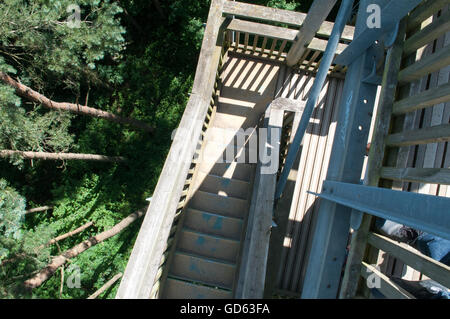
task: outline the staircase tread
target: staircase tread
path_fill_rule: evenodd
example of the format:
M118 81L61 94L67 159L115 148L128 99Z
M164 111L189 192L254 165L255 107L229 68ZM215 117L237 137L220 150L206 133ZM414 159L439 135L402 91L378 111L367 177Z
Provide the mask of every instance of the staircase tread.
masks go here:
M247 202L247 200L236 197L230 196L226 196L218 194L208 192L200 190L197 190L196 193L203 193L211 196L218 197L225 199L229 199L243 202ZM194 195L195 197L195 194Z
M239 243L242 241L219 235L211 234L198 231L185 227L183 227L181 231L188 232L198 235L210 237L216 239L224 240L233 242L238 243Z
M175 255L183 255L195 258L204 260L206 261L233 267L235 268L237 267L236 263L233 263L229 261L212 257L207 257L193 253L184 251L179 249L178 248L175 252Z
M168 274L167 277L169 279L180 281L190 285L203 287L215 290L220 290L226 292L232 292L232 289L229 288L221 285L217 285L217 286L212 284L197 280L193 280L185 277Z
M188 209L187 207L187 211L191 210L194 211L201 213L203 213L215 216L216 217L220 217L226 219L230 219L238 221L242 221L245 219L238 217L232 216L228 216L216 213L210 212L189 207Z

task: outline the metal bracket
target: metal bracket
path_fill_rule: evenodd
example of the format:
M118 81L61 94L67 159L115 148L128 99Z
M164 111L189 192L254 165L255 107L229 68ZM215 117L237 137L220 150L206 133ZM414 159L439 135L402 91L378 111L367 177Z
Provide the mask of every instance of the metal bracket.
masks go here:
M399 20L395 25L392 31L385 34L384 36L384 40L383 40L385 48L389 48L392 47L398 35L398 34L400 22Z

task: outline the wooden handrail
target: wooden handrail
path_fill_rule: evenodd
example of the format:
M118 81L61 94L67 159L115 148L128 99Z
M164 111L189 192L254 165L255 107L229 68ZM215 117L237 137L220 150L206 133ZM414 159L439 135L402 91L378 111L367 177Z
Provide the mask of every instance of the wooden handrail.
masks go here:
M264 126L267 130L266 138L259 136L259 148L264 150L270 160L268 163L262 163L259 157L256 171L251 202L248 219L245 239L243 245L239 275L235 296L237 298L263 298L270 238L270 232L272 225L276 180L279 164L279 158L281 135L285 111L303 112L304 102L282 98L278 98L271 103L266 112L264 122Z

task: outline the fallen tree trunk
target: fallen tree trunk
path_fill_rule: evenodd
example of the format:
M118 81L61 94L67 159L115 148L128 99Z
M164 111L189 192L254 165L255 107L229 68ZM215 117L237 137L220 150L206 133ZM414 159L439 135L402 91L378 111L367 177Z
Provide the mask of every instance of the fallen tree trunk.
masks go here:
M46 211L54 208L52 207L54 206L41 206L43 207L38 207L30 209L25 211L25 214L29 214L39 212Z
M60 255L53 258L51 262L43 269L33 277L24 282L25 287L30 288L35 288L40 286L54 274L58 268L62 266L70 259L74 258L88 249L107 239L116 235L146 213L144 208L130 215L110 229L88 239L71 248Z
M28 100L42 105L48 108L55 110L67 111L79 114L92 116L123 124L128 124L148 132L153 132L154 128L143 122L132 118L126 118L101 110L86 106L84 106L72 103L62 102L57 102L53 101L41 94L15 80L7 74L3 72L0 72L0 80L14 88L15 88L17 94L22 97Z
M83 231L93 225L93 222L89 222L74 230L54 238L45 244L38 246L33 249L36 254L42 249L48 246L58 242L66 238L70 237ZM8 259L4 260L0 263L0 267L8 263L14 262L20 258L24 258L28 255L25 253L20 253Z
M56 160L82 160L91 161L114 162L124 162L128 159L118 156L110 156L91 154L64 153L37 152L28 151L8 150L0 150L0 158L7 158L16 155L26 159Z
M93 222L89 222L74 230L59 236L54 238L50 240L47 244L39 246L38 249L41 249L47 246L51 245L69 237L82 232L93 225Z
M122 277L122 273L120 273L116 275L111 279L103 286L99 289L93 294L86 299L95 299L101 294L113 285L116 281Z

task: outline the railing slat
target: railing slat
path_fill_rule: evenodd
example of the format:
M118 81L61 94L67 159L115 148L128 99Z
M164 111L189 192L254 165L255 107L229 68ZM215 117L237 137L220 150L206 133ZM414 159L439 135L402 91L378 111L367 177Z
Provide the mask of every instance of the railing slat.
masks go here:
M423 144L450 141L450 124L443 124L424 128L417 130L404 131L399 133L388 135L386 140L386 144L390 146L405 146Z
M295 27L301 27L307 15L304 13L268 7L233 1L226 1L224 7L224 14L230 15L238 17L249 18L276 23L283 23ZM334 23L328 21L324 21L317 33L319 36L330 37ZM342 39L348 41L353 40L354 30L354 26L346 26L342 34Z
M416 50L436 39L440 37L450 30L450 11L443 14L435 21L420 31L415 34L405 41L404 48L404 54L411 54Z
M379 290L386 298L391 299L416 299L412 295L402 288L396 284L388 277L379 271L374 267L364 262L362 262L361 274L366 280L370 274L375 274L380 280L380 285Z
M446 47L441 49L437 52L422 59L400 71L398 77L399 82L404 83L413 81L421 78L421 77L439 70L444 67L450 64L450 49Z
M450 169L442 168L402 168L382 167L380 173L380 177L387 179L402 181L438 184L450 185Z
M444 103L450 100L450 83L449 83L422 92L422 93L408 97L399 101L395 102L393 106L393 114L397 115L406 113L414 111L419 109L428 107L433 106L440 103Z
M422 273L441 284L450 288L450 267L435 260L423 254L406 244L400 243L379 234L373 233L369 233L368 239L368 243L381 250L388 253L392 256L398 258L409 266Z

